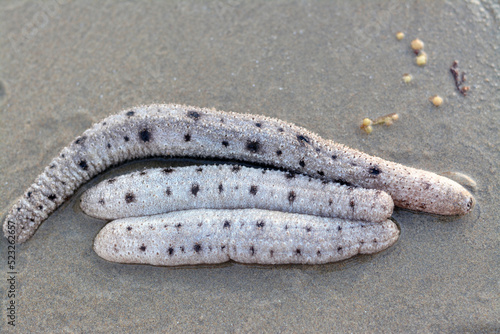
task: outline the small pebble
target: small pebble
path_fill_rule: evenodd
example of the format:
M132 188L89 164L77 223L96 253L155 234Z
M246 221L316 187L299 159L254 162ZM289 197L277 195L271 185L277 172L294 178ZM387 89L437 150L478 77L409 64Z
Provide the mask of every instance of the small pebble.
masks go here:
M411 82L413 78L411 74L406 73L404 74L403 75L403 79L404 83L408 84L409 83Z
M416 58L416 63L418 66L422 66L426 65L427 61L427 54L423 51L422 50Z
M411 42L411 48L415 51L419 51L423 49L424 47L424 42L417 38Z
M397 40L402 40L405 36L403 32L397 32L396 35Z
M434 106L438 107L443 103L443 99L440 96L436 95L432 97L431 96L430 100L434 105Z

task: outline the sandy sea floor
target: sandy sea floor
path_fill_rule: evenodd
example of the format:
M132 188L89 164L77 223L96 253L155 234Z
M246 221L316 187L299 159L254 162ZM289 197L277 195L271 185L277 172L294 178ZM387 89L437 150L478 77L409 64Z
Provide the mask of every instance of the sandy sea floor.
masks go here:
M78 208L79 195L96 179L80 188L76 195L48 218L30 241L16 247L15 297L9 297L7 240L0 239L0 331L89 333L192 332L340 332L462 332L487 333L500 331L499 173L500 81L500 6L494 1L260 1L225 0L205 4L200 1L174 2L147 2L46 0L41 2L9 1L0 2L0 209L2 216L58 152L93 123L122 109L141 104L172 102L277 117L311 129L322 136L383 158L438 173L457 172L467 175L478 184L472 190L478 203L470 216L442 217L396 209L393 216L403 229L399 242L387 251L338 263L314 266L253 266L231 263L215 266L176 268L113 264L100 259L92 250L93 239L105 222L85 216ZM377 126L369 136L358 128L364 116L373 118L397 111L401 118L391 127ZM456 89L449 68L455 59L467 74L468 96L464 97ZM424 41L429 63L424 67L416 66L409 42L417 37ZM9 326L7 309L13 299L16 309L16 327ZM436 93L445 99L438 109L427 99ZM402 74L411 73L414 81L404 85ZM394 36L400 30L407 35L399 42Z

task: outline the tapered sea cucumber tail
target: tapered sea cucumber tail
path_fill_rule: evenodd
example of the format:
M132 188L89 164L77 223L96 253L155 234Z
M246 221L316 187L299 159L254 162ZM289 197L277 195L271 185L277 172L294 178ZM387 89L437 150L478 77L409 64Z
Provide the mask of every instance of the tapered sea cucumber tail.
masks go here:
M444 215L464 215L471 212L475 204L475 200L471 193L458 183L450 179L431 172L406 166L356 151L350 150L349 155L343 158L350 161L352 173L356 175L354 184L361 187L376 189L382 189L391 195L396 206L403 208L430 213ZM346 175L346 179L352 179L352 176ZM365 177L361 177L363 173Z

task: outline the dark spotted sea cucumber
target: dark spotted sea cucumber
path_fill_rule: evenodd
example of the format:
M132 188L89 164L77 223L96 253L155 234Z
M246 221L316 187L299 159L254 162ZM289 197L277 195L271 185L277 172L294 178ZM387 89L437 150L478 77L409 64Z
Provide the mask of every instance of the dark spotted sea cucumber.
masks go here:
M342 185L332 182L327 182L304 175L281 171L247 167L236 165L205 165L183 167L150 169L119 176L102 182L86 191L81 198L81 208L87 214L97 218L111 220L121 218L151 215L175 211L201 208L212 209L237 209L254 208L313 215L376 222L386 221L391 215L394 207L391 197L383 191Z
M415 210L446 215L458 215L470 212L474 203L472 195L457 183L441 176L377 158L325 139L301 127L279 120L257 115L230 113L180 105L154 105L130 109L109 117L86 131L68 146L49 164L7 214L4 224L4 235L9 236L9 226L15 225L15 242L21 243L29 239L43 220L69 197L80 185L110 166L133 159L157 156L181 156L232 159L275 166L316 177L343 182L362 187L382 190L390 194L397 206Z
M270 264L320 264L343 260L359 254L370 254L379 252L389 247L397 241L400 233L396 224L390 220L379 223L354 221L335 218L327 218L307 215L255 209L223 210L198 209L196 210L178 211L160 215L120 219L108 223L97 235L94 242L94 250L101 257L109 261L123 263L135 263L167 266L223 263L230 260L243 263Z

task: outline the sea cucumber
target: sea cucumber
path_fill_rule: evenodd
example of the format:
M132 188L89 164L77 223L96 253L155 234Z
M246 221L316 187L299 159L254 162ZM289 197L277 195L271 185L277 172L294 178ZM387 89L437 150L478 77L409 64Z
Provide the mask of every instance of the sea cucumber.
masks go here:
M159 214L174 211L200 208L213 209L237 209L254 208L357 220L376 222L384 221L391 216L393 208L392 198L383 191L348 186L312 178L308 176L283 171L253 168L237 165L203 165L171 168L159 168L140 171L105 180L85 192L81 198L81 208L87 214L97 218L111 220L121 218Z
M230 113L180 105L153 105L130 109L109 117L87 130L62 151L43 171L9 211L4 222L4 234L8 236L8 226L15 225L15 241L21 243L30 238L43 220L69 197L80 185L110 166L128 160L156 156L182 156L233 159L285 168L291 171L368 188L383 190L391 195L395 205L410 209L446 215L458 215L470 212L474 204L473 196L457 183L441 176L377 158L325 139L301 127L279 120L257 115Z
M231 260L243 263L272 264L319 264L343 260L358 254L369 254L382 251L396 242L400 233L396 224L390 220L380 223L352 221L341 219L255 209L223 210L199 209L195 210L178 211L160 215L119 219L108 223L95 237L94 250L99 256L109 261L123 263L135 263L168 266L222 263Z

